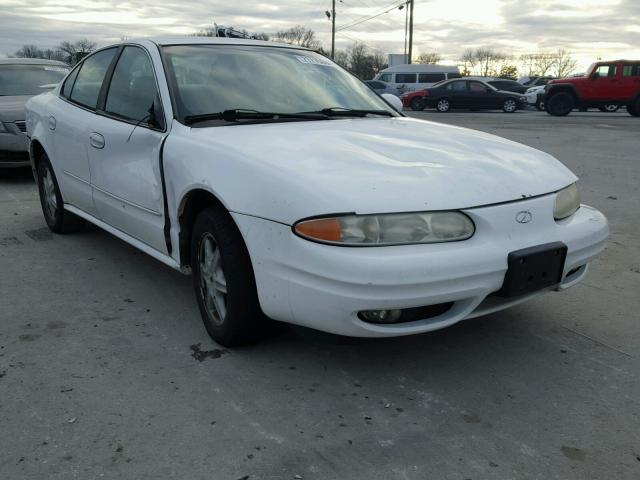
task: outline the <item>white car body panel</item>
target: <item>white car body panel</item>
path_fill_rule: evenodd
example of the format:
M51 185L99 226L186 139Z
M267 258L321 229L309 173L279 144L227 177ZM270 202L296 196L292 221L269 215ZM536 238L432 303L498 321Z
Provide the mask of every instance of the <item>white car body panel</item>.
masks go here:
M557 191L576 181L576 177L553 157L531 148L481 132L408 118L370 118L206 128L189 128L176 123L165 148L168 184L174 184L177 192L184 193L195 180L217 195L229 210L261 217L288 224L307 217L335 213L354 212L360 214L459 209L511 201Z
M499 299L489 294L500 289L506 272L508 252L560 240L569 247L560 289L573 285L584 277L589 263L603 248L609 230L605 217L586 205L568 219L558 222L553 219L555 192L577 181L575 175L549 154L485 133L403 117L343 119L192 128L174 120L172 104L157 44L188 43L239 43L231 38L193 39L127 42L145 47L153 61L167 128L161 132L115 120L83 109L57 96L60 88L28 101L27 129L32 141L32 163L35 141L41 145L52 163L68 210L92 222L170 266L187 272L188 259L180 255L180 215L188 194L198 189L211 193L229 210L244 238L251 257L261 308L272 318L341 334L360 336L393 336L429 331L525 301L538 293L515 299ZM475 222L476 234L466 242L365 248L349 248L312 243L293 234L292 225L303 218L340 213L364 214L427 211L432 210L462 210ZM359 310L415 307L453 301L451 310L432 319L396 325L369 325L356 317ZM523 210L531 212L533 221L525 225L515 222L515 215ZM104 149L90 147L90 136L96 132L104 137ZM163 228L169 227L170 249ZM273 45L253 40L243 44Z

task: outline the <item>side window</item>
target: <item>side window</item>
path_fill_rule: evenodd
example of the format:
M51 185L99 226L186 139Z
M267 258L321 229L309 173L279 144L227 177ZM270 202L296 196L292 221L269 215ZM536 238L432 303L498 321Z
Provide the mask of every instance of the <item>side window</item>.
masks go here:
M466 85L467 81L454 81L447 85L447 90L456 91L466 91L467 89Z
M635 64L637 65L624 65L623 76L627 77L630 76L640 76L640 64Z
M458 73L448 73L447 76L448 79L453 79L462 78L462 75Z
M612 77L616 76L617 72L617 67L616 63L611 65L599 65L596 70L597 74L598 72L599 77Z
M115 68L109 87L106 99L105 111L127 120L138 122L148 119L154 103L159 96L156 81L150 58L144 50L138 47L127 46L123 51ZM162 116L162 112L155 112L155 116Z
M419 83L435 83L441 81L445 79L445 74L443 73L427 73L425 74L419 74L418 84Z
M69 75L64 84L61 91L62 96L66 98L69 98L76 79L78 75L80 68L78 67Z
M396 74L396 83L416 83L416 79L417 75L415 74Z
M382 74L379 79L380 81L385 82L391 82L391 74L387 73L386 74Z
M106 72L111 62L116 51L116 48L113 48L101 51L87 58L82 64L71 92L70 99L71 101L92 109L96 108L99 94Z
M486 92L487 88L486 86L481 83L477 82L469 82L470 90L470 91L475 92L482 92L482 93ZM461 83L463 82L458 82Z

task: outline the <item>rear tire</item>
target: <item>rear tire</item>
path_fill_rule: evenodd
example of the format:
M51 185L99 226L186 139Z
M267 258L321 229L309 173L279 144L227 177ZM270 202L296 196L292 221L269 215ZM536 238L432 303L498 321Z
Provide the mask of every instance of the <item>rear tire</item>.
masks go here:
M436 110L440 113L446 113L450 111L451 105L449 100L445 98L441 99L439 99L436 104Z
M49 160L45 153L40 157L37 172L37 181L40 201L45 220L50 230L55 233L60 234L64 234L76 232L82 229L85 224L85 220L69 212L64 210L64 204L58 183Z
M600 111L606 113L613 113L617 111L620 107L618 104L607 104L600 107L599 108Z
M575 102L573 96L568 93L564 92L560 92L551 95L547 102L546 107L547 112L553 116L567 116L572 110L575 106Z
M263 337L269 329L271 322L260 310L255 279L249 254L241 234L230 215L222 207L205 209L198 214L193 225L191 241L191 263L195 293L204 325L211 338L219 344L228 347L238 346L253 342Z
M411 101L411 105L410 106L413 111L423 111L425 108L425 102L420 98L416 98Z

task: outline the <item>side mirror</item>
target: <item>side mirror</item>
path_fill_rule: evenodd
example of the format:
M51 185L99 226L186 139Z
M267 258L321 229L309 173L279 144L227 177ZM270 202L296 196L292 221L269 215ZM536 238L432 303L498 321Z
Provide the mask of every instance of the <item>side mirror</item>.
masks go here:
M388 94L383 94L381 95L384 100L385 100L398 111L402 111L403 105L402 101L397 96L390 94L386 93Z
M590 79L593 80L597 79L599 77L599 73L596 71L595 71L590 75Z

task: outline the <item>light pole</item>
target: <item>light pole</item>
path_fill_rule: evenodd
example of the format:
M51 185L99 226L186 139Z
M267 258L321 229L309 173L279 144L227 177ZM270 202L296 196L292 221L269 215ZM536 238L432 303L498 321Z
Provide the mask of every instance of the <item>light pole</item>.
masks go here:
M332 39L331 54L331 58L333 61L335 54L335 37L336 29L335 31L336 19L336 4L335 0L332 0L332 10L331 14L332 26Z
M409 8L409 35L408 58L408 64L412 63L413 39L414 14L414 0L408 0L410 5Z

